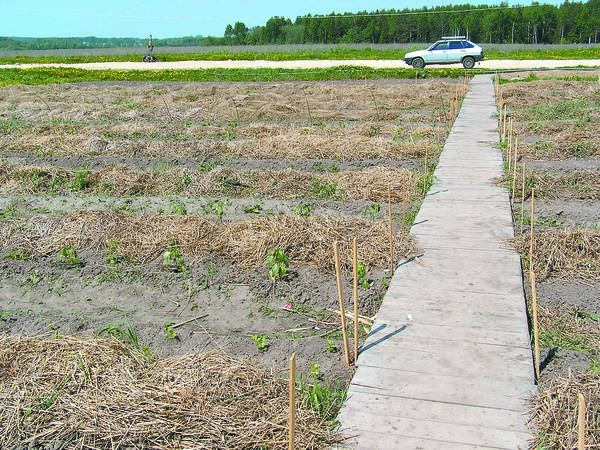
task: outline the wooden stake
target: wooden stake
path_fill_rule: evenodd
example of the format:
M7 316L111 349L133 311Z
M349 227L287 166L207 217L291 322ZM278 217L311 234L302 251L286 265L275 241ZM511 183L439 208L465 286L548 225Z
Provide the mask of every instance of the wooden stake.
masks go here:
M582 393L578 393L578 450L585 450L585 441L586 441L585 437L586 423L586 412L585 399Z
M353 241L353 275L354 279L353 286L353 295L354 317L354 363L356 364L358 356L358 339L359 325L358 302L358 259L357 240L356 237Z
M295 409L296 385L295 381L296 367L296 353L293 353L289 360L289 383L288 387L289 395L288 422L288 450L295 450Z
M532 297L531 295L532 303L533 329L534 337L534 360L536 380L537 380L539 384L540 376L540 359L539 336L538 320L537 297L537 293L536 278L535 274L532 270L530 273L530 278Z
M508 162L508 169L509 173L510 173L512 166L512 118L509 118L509 122L508 141L508 158L507 156Z
M425 177L424 181L423 194L426 195L427 191L428 171L428 146L429 145L425 144L425 160L424 169Z
M523 233L524 221L524 213L525 193L525 165L523 162L522 167L522 192L521 199L522 197L521 206L521 221L520 232Z
M534 226L535 218L534 220L535 206L535 189L532 189L531 196L531 200L530 221L531 225L530 230L530 242L529 261L530 265L529 270L533 273L533 258L534 236Z
M347 367L351 366L350 365L349 347L348 340L346 325L346 316L344 306L342 287L341 270L340 266L339 253L338 243L336 240L333 245L334 247L334 255L336 275L338 295L339 304L340 308L341 324L342 328L345 357Z
M507 124L507 118L506 105L502 105L502 124L503 128L502 135L502 142L505 142L506 140Z
M393 229L392 214L391 191L391 187L392 186L388 185L388 211L389 231L389 235L390 257L390 269L392 275L394 272L394 248Z
M516 185L517 163L518 141L519 140L515 138L514 156L513 171L513 175L512 196L512 203L514 204L516 192Z

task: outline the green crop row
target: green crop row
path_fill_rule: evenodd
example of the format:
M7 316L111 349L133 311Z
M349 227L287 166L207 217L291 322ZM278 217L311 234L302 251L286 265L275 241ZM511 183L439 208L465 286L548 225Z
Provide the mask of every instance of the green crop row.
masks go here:
M365 67L340 66L326 69L221 69L187 70L91 70L61 67L49 67L20 69L0 69L0 87L18 84L30 85L85 82L213 82L230 81L234 82L245 81L284 81L288 80L299 81L339 80L348 79L381 79L386 78L403 79L428 78L458 78L466 74L464 69L455 68L414 70L416 69L376 69ZM472 70L467 74L474 74L479 72Z

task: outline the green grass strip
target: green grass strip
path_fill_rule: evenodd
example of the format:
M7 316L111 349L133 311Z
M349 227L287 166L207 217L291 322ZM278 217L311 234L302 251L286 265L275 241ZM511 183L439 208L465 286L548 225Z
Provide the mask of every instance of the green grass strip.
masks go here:
M399 49L345 48L338 48L323 50L300 50L284 52L268 51L257 52L249 51L243 52L216 50L208 48L206 52L192 53L166 53L155 52L161 61L181 61L196 60L200 61L251 60L287 61L298 60L322 60L326 59L337 60L375 60L380 59L395 60L402 59L407 52L425 48L425 45ZM591 46L586 48L522 49L514 49L506 50L483 45L487 59L511 59L520 60L531 59L535 60L546 59L600 59L600 46ZM143 55L143 48L138 54L118 55L57 56L24 56L0 57L0 64L31 63L80 63L103 62L141 62Z
M0 87L19 84L30 85L88 82L216 82L229 81L233 82L246 81L284 81L289 80L300 81L341 80L351 79L356 80L390 78L395 79L436 78L457 78L465 75L465 70L457 68L416 70L412 69L376 69L365 67L340 66L326 69L225 69L171 70L91 70L59 67L55 68L0 69ZM467 74L472 75L481 72L477 70L469 70Z

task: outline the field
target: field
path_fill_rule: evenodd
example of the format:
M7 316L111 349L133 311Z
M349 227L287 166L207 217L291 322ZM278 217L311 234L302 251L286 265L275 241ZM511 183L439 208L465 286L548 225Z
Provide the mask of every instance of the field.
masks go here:
M157 48L154 53L163 61L210 60L272 60L277 61L326 59L341 60L402 59L407 52L428 48L431 43L407 43L403 44L344 44L336 45L328 44L240 46L174 47ZM115 48L25 51L0 51L0 64L27 63L51 63L55 62L76 63L111 61L140 61L148 49L144 47L139 48ZM600 59L600 45L595 44L585 45L580 44L562 45L506 44L482 44L485 50L487 59Z
M600 338L600 129L597 125L600 115L600 72L579 74L554 72L524 74L516 78L504 76L500 88L503 103L513 121L514 142L517 147L517 170L508 170L508 149L505 143L507 176L504 183L515 192L513 208L517 237L513 244L522 255L525 272L530 268L530 226L534 223L533 269L537 277L541 356L540 394L534 403L533 418L539 428L535 448L571 448L576 445L576 414L577 392L584 393L588 407L588 445L598 445L598 415L600 411L599 366ZM526 279L527 296L531 311L531 283ZM531 217L532 190L535 196L534 213Z
M201 365L208 374L228 370L249 375L232 389L249 396L247 379L266 387L255 397L285 403L282 373L291 354L297 352L299 379L304 380L301 439L305 446L327 446L334 438L328 431L353 370L344 364L332 244L339 240L346 311L352 310L351 239L358 238L360 341L385 294L393 266L416 250L408 231L430 181L433 167L442 148L464 87L462 79L239 83L90 83L34 86L18 85L0 88L0 331L8 336L54 335L57 355L81 354L94 373L106 364L119 366L115 378L129 372L143 393L149 363L161 378L172 380L172 367ZM133 446L149 430L127 433L128 420L115 420L113 434L67 432L59 425L74 403L64 400L58 361L43 358L8 370L9 361L20 360L26 348L47 345L24 337L24 343L10 341L0 353L0 367L18 379L32 371L45 381L19 400L19 404L39 405L42 398L53 399L29 419L0 414L5 446L44 431L61 442L121 439ZM275 437L249 420L214 430L216 443L229 426L231 447L281 443L283 426ZM155 393L156 403L135 414L160 417L161 392ZM391 203L393 262L389 257L388 199ZM188 424L176 425L182 443L193 437ZM116 337L128 345L98 341L97 337ZM189 380L185 386L174 384L168 389L199 389ZM124 388L111 377L110 386L116 392ZM85 390L95 403L108 400ZM221 356L185 356L215 351ZM274 373L253 372L255 364ZM285 423L285 413L269 420ZM56 376L50 380L43 377L46 370ZM160 445L160 436L153 435L153 445Z

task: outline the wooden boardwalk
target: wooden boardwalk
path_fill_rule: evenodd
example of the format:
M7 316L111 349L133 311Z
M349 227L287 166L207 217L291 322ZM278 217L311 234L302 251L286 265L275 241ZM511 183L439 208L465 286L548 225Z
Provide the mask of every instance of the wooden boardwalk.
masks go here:
M493 185L493 180L502 175L502 157L496 146L499 139L492 79L488 76L475 76L461 111L442 153L435 173L436 179L411 229L423 255L398 267L370 335L358 360L358 368L350 386L346 403L340 414L341 431L352 437L344 447L367 449L527 449L531 436L527 426L528 399L535 391L533 366L519 256L505 244L514 234L507 190Z

